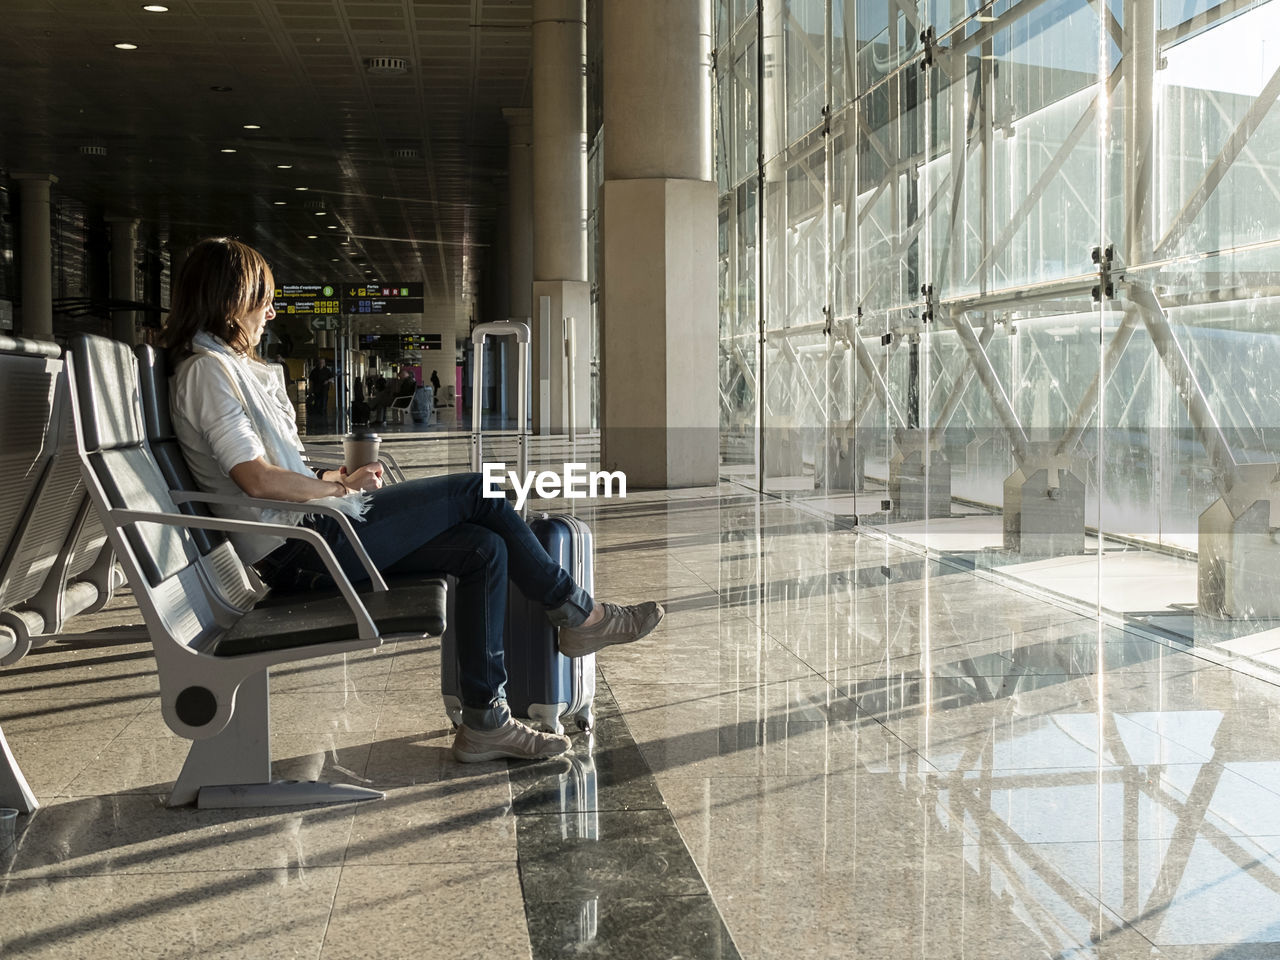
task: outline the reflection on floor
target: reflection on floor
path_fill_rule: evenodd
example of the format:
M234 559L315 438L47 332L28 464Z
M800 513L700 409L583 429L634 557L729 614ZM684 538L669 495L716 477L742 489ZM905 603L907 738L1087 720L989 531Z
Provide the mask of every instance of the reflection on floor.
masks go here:
M231 811L166 810L161 801L186 749L162 724L148 645L128 596L0 674L0 724L43 803L1 859L0 955L62 957L329 957L1084 958L1229 958L1280 956L1280 687L1149 638L920 555L871 531L847 529L727 484L716 490L642 493L580 507L597 532L597 593L614 600L664 599L670 614L653 637L600 655L599 724L568 760L534 765L454 764L439 695L438 645L431 640L279 671L273 679L275 773L380 785L386 801L334 809Z

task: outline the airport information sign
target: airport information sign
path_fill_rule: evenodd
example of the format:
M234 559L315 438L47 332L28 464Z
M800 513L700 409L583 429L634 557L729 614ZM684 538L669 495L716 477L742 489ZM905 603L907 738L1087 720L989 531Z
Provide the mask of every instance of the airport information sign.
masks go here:
M285 284L276 288L273 300L273 306L277 314L286 315L336 315L343 311L338 287L333 284Z
M384 282L377 284L343 284L332 283L284 284L275 290L273 305L277 315L363 315L422 314L424 307L423 283L396 283Z
M400 338L400 348L405 351L440 351L442 347L441 334L402 334Z
M424 308L423 283L398 283L385 282L377 284L355 285L349 283L341 288L343 312L354 315L374 315L422 313Z
M360 349L399 353L414 351L442 351L442 338L440 334L403 333L401 334L361 334L359 340Z

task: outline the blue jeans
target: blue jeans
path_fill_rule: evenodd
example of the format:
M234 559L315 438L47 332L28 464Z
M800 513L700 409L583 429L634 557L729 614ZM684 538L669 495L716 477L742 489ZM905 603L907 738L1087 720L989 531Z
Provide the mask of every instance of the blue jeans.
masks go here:
M588 617L594 602L549 555L505 498L484 498L481 474L458 474L405 481L372 493L372 504L356 531L376 567L386 574L449 574L457 579L455 613L464 724L475 729L493 729L509 717L504 697L506 677L503 636L509 577L528 598L542 602L555 626L578 626ZM298 541L289 541L256 565L269 585L280 591L334 586L315 550ZM343 571L354 584L369 578L334 519L315 515L305 522L329 542Z

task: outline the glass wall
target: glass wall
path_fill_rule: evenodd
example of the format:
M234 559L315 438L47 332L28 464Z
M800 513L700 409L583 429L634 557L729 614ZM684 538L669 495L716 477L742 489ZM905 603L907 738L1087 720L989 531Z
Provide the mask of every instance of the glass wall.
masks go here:
M856 520L957 564L975 566L1178 638L1240 651L1240 638L1279 626L1280 439L1273 423L1280 400L1280 141L1280 48L1264 41L1280 23L1280 2L1128 0L917 0L719 0L716 17L716 159L720 191L721 448L726 473L772 494Z

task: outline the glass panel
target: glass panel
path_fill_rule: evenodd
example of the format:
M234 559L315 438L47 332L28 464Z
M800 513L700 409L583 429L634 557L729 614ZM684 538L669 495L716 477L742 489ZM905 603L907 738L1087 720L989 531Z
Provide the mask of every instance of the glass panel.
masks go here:
M956 46L972 70L991 123L985 138L991 149L990 214L993 235L981 260L951 282L956 289L981 287L987 277L989 290L1076 276L1090 271L1089 250L1101 233L1098 197L1099 167L1097 141L1098 117L1094 106L1098 96L1098 15L1087 0L1063 0L1046 6L1015 7ZM976 56L983 66L971 64Z
M822 122L822 109L826 102L826 76L824 52L826 4L821 0L785 0L784 20L787 138L789 142L808 133Z
M1160 175L1156 188L1155 259L1225 249L1275 238L1280 231L1280 181L1271 161L1280 149L1280 111L1273 109L1280 87L1280 47L1253 39L1274 36L1280 28L1280 2L1270 0L1192 36L1162 47L1153 92L1158 103Z
M922 157L925 115L919 100L922 87L919 71L905 70L881 84L860 101L857 158L859 237L860 306L867 312L913 304L919 299L919 237L923 224L920 185L916 172Z
M908 3L897 0L859 0L856 4L857 40L856 65L859 90L866 90L891 75L921 51L920 35L926 26L920 10L923 0L918 3Z
M758 79L758 40L753 30L739 35L740 47L736 48L731 56L733 83L734 147L732 151L731 184L739 183L743 178L757 173L759 142L758 99L760 95Z
M721 292L720 347L721 451L726 473L754 484L757 357L756 306L757 235L756 184L749 180L733 194L722 198L720 208L720 288Z
M834 111L850 103L856 93L857 87L857 76L854 61L856 47L855 36L855 25L856 5L855 0L832 0L830 57L831 61L832 87L831 101Z
M991 237L991 218L984 216L983 197L991 194L995 178L992 166L992 130L984 92L990 89L995 66L975 56L961 56L950 62L963 68L953 81L941 70L931 71L930 159L923 172L929 199L930 266L927 279L940 299L990 288L989 272L983 270L983 252Z
M787 153L785 165L778 165L784 178L768 184L769 206L766 214L772 227L766 237L769 255L765 326L768 339L765 358L765 487L789 495L800 491L810 495L814 487L816 465L824 455L828 410L825 325L827 245L827 225L825 191L825 138L819 133L803 140Z
M933 441L945 459L950 475L952 497L968 501L964 508L954 503L952 513L997 516L1003 505L1003 481L1014 469L1009 436L995 413L990 394L976 374L976 367L951 323L938 326L929 336L931 382L930 386L929 421L935 431ZM1001 383L1012 381L1013 340L1008 325L995 323L979 316L963 317L975 330ZM960 533L935 540L940 550L971 550L977 542ZM997 517L994 522L975 522L971 525L982 528L982 546L1004 543L994 537L1003 529ZM993 324L989 335L985 329L988 322Z

